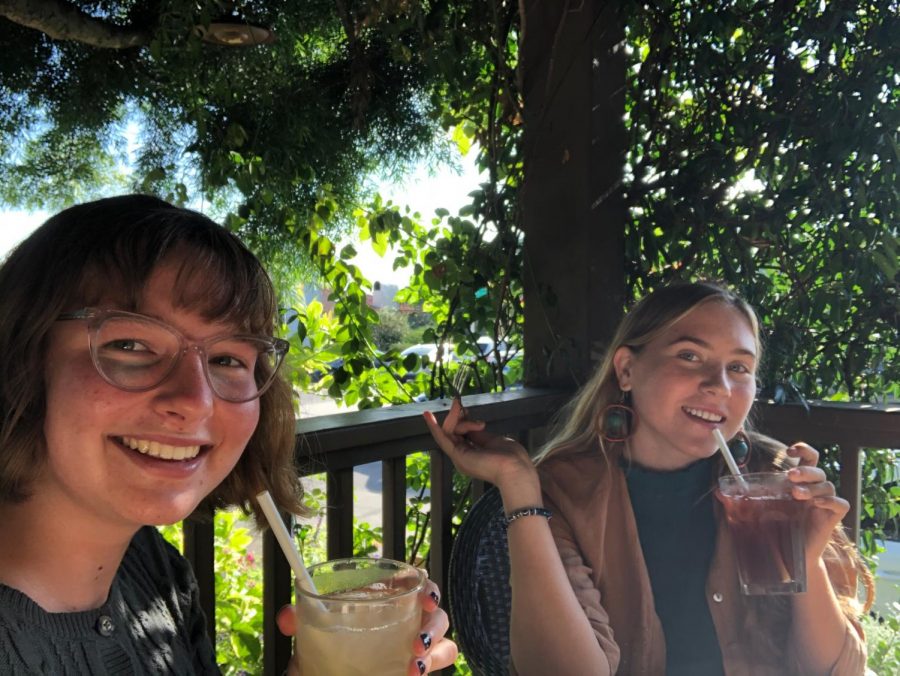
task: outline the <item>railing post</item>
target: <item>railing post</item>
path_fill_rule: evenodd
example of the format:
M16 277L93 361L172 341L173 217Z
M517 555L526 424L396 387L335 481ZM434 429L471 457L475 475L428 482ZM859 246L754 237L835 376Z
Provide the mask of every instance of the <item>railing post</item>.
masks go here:
M431 496L431 542L429 568L429 576L441 589L444 594L446 587L449 559L452 543L451 535L452 515L452 479L453 465L446 455L438 450L430 452Z
M270 675L283 674L288 666L292 650L292 640L279 631L276 621L276 614L281 607L291 602L293 576L289 565L271 530L266 529L263 538L263 673Z
M206 616L207 632L214 647L215 645L215 629L216 625L215 608L214 535L214 524L211 516L199 518L193 515L183 521L183 533L184 555L192 566L198 585L200 606Z
M450 531L453 515L453 464L440 450L432 450L431 455L431 553L428 565L428 574L444 595L447 590L447 574L450 568L450 549L453 543L450 537ZM448 667L437 673L447 676L455 672L454 667ZM451 635L453 627L448 628L447 636Z
M438 585L442 594L446 595L450 555L452 544L451 534L453 507L452 496L452 485L453 467L451 462L444 453L438 450L431 450L430 455L431 502L431 542L429 568L429 576ZM454 673L454 669L450 667L437 673L447 675ZM452 631L452 625L448 630L448 636Z
M862 483L861 470L861 449L857 446L842 444L840 448L840 489L839 494L850 503L850 508L843 520L848 536L853 543L858 544L860 524Z
M326 480L327 500L327 559L347 558L353 555L353 467L328 471Z
M385 557L402 561L406 561L406 456L401 456L382 461L382 515L383 553Z

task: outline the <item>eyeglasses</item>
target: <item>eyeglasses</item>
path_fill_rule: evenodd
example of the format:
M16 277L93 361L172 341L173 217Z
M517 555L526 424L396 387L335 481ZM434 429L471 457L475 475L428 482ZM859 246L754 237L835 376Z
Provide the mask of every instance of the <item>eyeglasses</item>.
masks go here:
M236 403L251 401L263 394L272 383L289 347L287 341L266 336L238 335L217 336L198 343L190 343L180 331L166 323L144 315L122 311L87 308L74 312L60 314L58 320L86 320L92 361L101 377L108 383L125 391L138 392L150 390L162 384L189 349L197 350L202 358L204 374L213 392L223 400Z

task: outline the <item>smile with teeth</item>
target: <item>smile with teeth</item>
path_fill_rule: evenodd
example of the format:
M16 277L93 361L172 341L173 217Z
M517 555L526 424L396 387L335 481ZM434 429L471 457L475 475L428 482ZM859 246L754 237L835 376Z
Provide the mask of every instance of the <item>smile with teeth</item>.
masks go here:
M693 408L684 407L683 410L690 415L701 419L710 422L718 423L723 421L724 417L711 412Z
M191 459L197 456L201 448L199 445L183 446L174 446L154 441L129 437L122 437L121 441L124 445L145 455L168 460L186 460Z

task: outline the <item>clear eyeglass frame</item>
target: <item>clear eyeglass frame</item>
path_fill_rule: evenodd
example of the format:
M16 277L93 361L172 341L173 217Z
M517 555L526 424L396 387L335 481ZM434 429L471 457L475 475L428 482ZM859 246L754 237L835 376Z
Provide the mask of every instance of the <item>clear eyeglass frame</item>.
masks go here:
M232 403L243 403L260 397L273 383L289 349L289 342L279 338L246 334L226 334L214 336L199 342L191 342L176 328L156 318L125 311L87 307L73 312L62 313L56 318L61 321L83 320L87 323L90 351L93 364L99 375L111 385L124 391L135 392L148 391L160 385L169 377L188 350L195 349L201 355L204 375L211 389L219 398ZM148 326L174 339L160 359L141 367L123 369L134 382L126 382L126 376L116 376L109 365L105 366L101 356L103 329L115 320L130 321ZM210 371L210 348L226 341L239 341L259 348L258 355L265 355L269 361L259 360L254 365L251 384L248 378L226 379L213 375ZM122 342L140 337L116 339Z

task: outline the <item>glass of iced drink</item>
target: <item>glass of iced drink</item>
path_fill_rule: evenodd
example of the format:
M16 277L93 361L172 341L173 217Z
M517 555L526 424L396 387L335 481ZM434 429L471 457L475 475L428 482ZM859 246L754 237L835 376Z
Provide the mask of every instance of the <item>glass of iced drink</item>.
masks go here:
M722 476L719 480L719 489L736 554L740 584L744 595L792 594L806 591L805 542L807 503L793 499L791 491L793 485L785 473L773 472Z
M314 594L297 584L298 614L296 648L301 676L368 676L374 674L389 676L406 674L415 638L419 632L422 612L419 594L425 583L425 572L405 563L383 558L347 558L313 565L308 569L318 593Z

